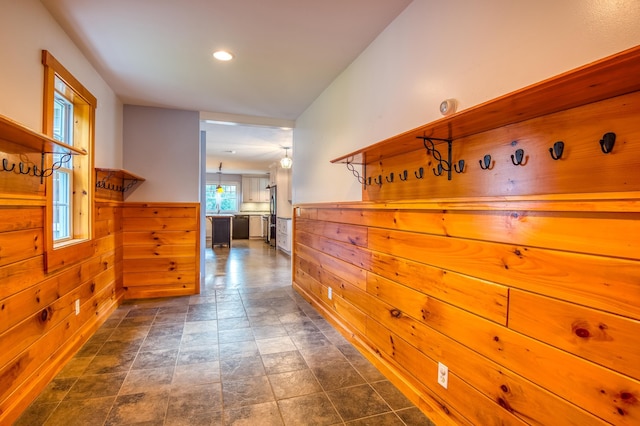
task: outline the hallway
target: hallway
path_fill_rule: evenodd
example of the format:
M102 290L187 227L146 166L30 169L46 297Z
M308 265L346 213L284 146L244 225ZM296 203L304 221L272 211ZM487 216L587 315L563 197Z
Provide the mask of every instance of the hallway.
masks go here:
M24 413L15 425L258 425L432 425L416 408L303 299L291 289L290 258L258 240L237 240L231 248L206 249L206 278L200 295L128 302L120 306Z

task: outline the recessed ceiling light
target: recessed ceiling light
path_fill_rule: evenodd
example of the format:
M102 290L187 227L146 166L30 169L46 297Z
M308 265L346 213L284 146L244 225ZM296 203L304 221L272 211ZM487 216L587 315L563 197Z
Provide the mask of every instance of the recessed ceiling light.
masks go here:
M227 121L208 120L205 120L206 123L211 124L223 125L234 126L238 125L238 123Z
M230 61L234 56L230 52L222 50L220 50L213 53L213 57L221 61Z

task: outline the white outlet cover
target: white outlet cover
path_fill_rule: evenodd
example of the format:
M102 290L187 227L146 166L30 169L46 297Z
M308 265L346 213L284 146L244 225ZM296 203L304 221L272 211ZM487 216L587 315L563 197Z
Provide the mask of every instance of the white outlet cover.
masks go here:
M76 299L75 304L75 314L78 315L79 315L80 311L80 300L78 299Z
M438 383L443 387L446 389L448 388L448 367L445 365L439 362L438 365Z
M331 301L332 297L332 289L330 286L328 289L328 299L330 299Z

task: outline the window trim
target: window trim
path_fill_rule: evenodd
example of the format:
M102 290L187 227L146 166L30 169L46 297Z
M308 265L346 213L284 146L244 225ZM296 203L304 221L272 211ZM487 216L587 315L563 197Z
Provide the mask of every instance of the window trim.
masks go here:
M87 123L84 133L86 139L86 146L82 145L87 151L86 159L82 159L83 164L79 166L83 169L81 176L85 186L87 199L86 204L88 218L84 235L80 238L75 237L70 240L58 243L53 240L53 202L52 198L53 178L49 176L45 182L46 203L44 228L45 254L45 270L49 272L74 264L92 256L96 250L96 244L93 237L94 227L94 150L95 128L95 110L97 106L97 99L52 55L48 51L42 50L42 62L44 69L43 133L53 138L53 110L56 76L73 90L73 96L78 96L86 106L86 110L78 113L83 115ZM72 223L72 234L77 235L77 223ZM52 158L47 156L48 165L51 166Z

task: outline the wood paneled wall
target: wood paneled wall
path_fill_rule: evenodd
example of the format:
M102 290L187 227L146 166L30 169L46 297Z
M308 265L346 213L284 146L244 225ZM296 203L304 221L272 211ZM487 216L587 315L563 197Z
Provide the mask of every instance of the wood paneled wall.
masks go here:
M124 203L123 208L123 286L126 299L137 298L162 297L195 294L200 292L200 272L199 203Z
M94 254L88 259L50 274L45 273L43 255L44 194L39 178L18 175L10 172L2 172L0 177L4 185L15 189L0 195L0 424L11 424L80 347L107 318L118 305L122 296L117 290L121 275L121 212L119 204L99 201L95 204ZM80 313L75 315L75 301L80 300ZM16 192L15 188L29 188L25 191Z
M198 293L199 289L199 204L127 204L122 201L122 192L96 189L93 252L89 259L48 274L44 267L44 236L45 204L44 186L39 178L0 170L0 424L11 424L126 297L131 298L167 296ZM0 154L0 159L6 159L9 164L22 162L39 164L39 155ZM80 313L75 315L75 301L80 299Z
M640 164L640 91L467 136L453 142L453 159L466 159L465 170L451 178L434 176L435 158L423 149L387 156L365 166L367 176L382 176L382 184L363 187L364 202L299 205L294 216L294 287L336 325L438 424L487 425L640 425L640 174L636 173ZM606 132L616 132L617 138L613 152L603 153L598 142ZM562 159L553 161L548 150L558 140L566 142ZM438 383L438 362L449 367L448 389ZM509 157L518 147L525 150L525 163L515 166ZM486 154L492 154L491 168L483 171L477 162ZM413 172L423 166L425 175L421 180ZM397 179L407 169L407 180Z

